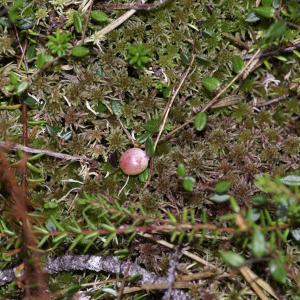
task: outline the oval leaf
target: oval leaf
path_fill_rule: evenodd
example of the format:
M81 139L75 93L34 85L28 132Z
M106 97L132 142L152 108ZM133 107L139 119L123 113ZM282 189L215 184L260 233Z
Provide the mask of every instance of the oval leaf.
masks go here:
M300 242L300 228L296 228L296 229L291 230L291 233L294 239L298 242Z
M180 163L177 168L177 175L180 177L184 177L186 175L186 171L185 166L181 163Z
M85 47L79 46L75 46L72 50L72 55L76 57L83 57L89 54L89 49Z
M202 81L203 86L210 92L212 92L216 90L220 85L220 81L217 78L213 77L206 77L208 78L204 78Z
M193 177L189 176L188 176L184 178L183 183L183 187L186 191L191 192L193 191L194 185L196 181Z
M218 182L215 187L215 192L219 194L222 194L228 191L231 185L231 182L226 180L222 180Z
M263 234L258 228L256 228L252 239L251 247L253 254L257 257L261 257L266 254L267 250L267 247L264 235Z
M230 196L226 194L224 195L214 194L216 195L211 196L209 199L217 203L222 203L228 201L230 198Z
M16 88L16 92L17 94L21 94L23 92L28 88L29 84L27 81L22 81L24 82L19 83Z
M264 38L269 41L272 41L278 38L281 38L285 33L287 29L287 26L285 22L281 21L277 21L272 24L266 32Z
M147 154L149 157L153 156L154 152L155 152L154 147L154 143L152 137L150 136L146 141L145 145L145 149Z
M288 176L281 178L281 182L286 185L291 186L300 186L300 176L294 175L288 175Z
M261 6L263 7L258 7L253 10L256 14L264 18L272 18L274 16L275 10L273 7L267 6Z
M220 253L223 260L227 265L238 268L244 265L245 264L245 260L242 256L231 251L224 251Z
M245 21L249 23L254 23L260 20L260 18L253 12L252 12L246 17Z
M99 10L93 10L91 13L91 18L96 21L99 22L105 22L109 19L108 18L107 14Z
M239 73L243 68L244 66L244 62L242 58L238 55L234 55L232 60L232 64L233 70L235 73Z
M285 282L287 278L287 273L285 269L284 264L278 259L274 259L269 262L269 267L272 277L277 281L281 283L285 283Z
M201 131L205 128L207 121L207 114L204 112L199 112L196 116L194 122L194 126L197 131Z
M78 12L75 12L73 16L73 19L74 27L77 33L81 33L83 28L81 18Z
M140 173L138 177L140 182L145 183L148 179L150 172L149 168L145 169L142 173Z

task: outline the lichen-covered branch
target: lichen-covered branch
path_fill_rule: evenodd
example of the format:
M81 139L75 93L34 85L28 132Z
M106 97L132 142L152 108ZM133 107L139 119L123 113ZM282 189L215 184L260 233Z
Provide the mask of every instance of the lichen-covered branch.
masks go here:
M109 256L108 257L84 255L66 255L54 258L49 258L45 267L44 271L49 274L53 274L65 271L84 271L88 270L96 272L104 272L114 274L123 275L127 274L128 278L138 274L142 277L138 282L139 284L160 283L167 283L167 277L161 277L152 272L150 272L135 263L129 263L126 261L121 261L115 257ZM13 269L8 269L0 271L0 286L9 283L15 279ZM193 298L186 292L175 289L171 291L171 296L173 300L192 300Z

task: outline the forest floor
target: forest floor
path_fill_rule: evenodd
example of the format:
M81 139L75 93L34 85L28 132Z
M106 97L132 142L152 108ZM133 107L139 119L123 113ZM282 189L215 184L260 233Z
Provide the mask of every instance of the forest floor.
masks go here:
M258 0L168 0L134 2L130 1L58 0L0 0L0 299L153 299L300 299L300 117L300 1ZM143 149L149 158L149 166L137 176L126 175L118 165L123 152L133 147Z

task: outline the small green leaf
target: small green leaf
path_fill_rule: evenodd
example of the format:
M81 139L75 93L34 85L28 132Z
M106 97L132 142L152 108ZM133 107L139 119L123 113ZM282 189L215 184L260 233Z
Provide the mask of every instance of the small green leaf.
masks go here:
M156 118L152 119L151 119L146 122L143 126L144 129L148 132L153 134L154 133L158 131L159 129L159 125L160 119Z
M22 81L24 82L19 83L16 88L16 92L17 94L21 94L23 92L28 88L29 84L27 81Z
M117 297L118 296L118 292L114 289L107 287L103 287L105 288L101 288L101 291L105 293L114 297Z
M234 55L232 59L232 64L233 70L235 73L239 73L243 68L244 66L244 62L240 55Z
M35 58L36 54L36 45L31 45L28 49L26 53L27 60L30 61L31 61Z
M121 101L113 100L111 102L111 107L114 114L118 116L122 114L122 109L123 105L122 105Z
M283 263L278 259L274 259L269 262L269 266L270 272L273 278L277 281L284 284L287 278L287 273Z
M50 62L53 58L54 57L44 52L42 53L41 53L37 56L36 60L36 64L37 68L41 69L46 63Z
M227 265L238 268L244 265L245 263L245 259L240 255L231 251L223 251L220 253L223 260Z
M235 198L231 196L230 195L229 202L230 200L230 205L232 209L235 213L238 213L240 211L240 207L237 202Z
M144 183L148 180L150 172L149 168L146 169L141 173L138 175L139 181L143 183Z
M104 248L108 247L109 245L116 236L116 233L112 233L107 236L105 241L103 245Z
M85 47L81 46L76 46L72 48L72 55L76 57L83 57L89 54L89 49Z
M6 17L0 17L0 26L6 27L9 28L11 27L11 24L8 18Z
M184 178L183 183L183 187L186 191L191 192L193 191L194 185L196 181L193 177L189 176L188 176Z
M152 137L150 136L146 141L145 145L145 149L148 156L151 157L153 156L154 152L154 143Z
M170 212L167 212L168 216L169 219L172 224L177 224L177 220L175 216Z
M18 75L14 72L10 72L9 76L10 82L12 85L17 85L19 81Z
M91 18L96 21L99 22L105 22L109 19L108 18L107 14L99 10L93 10L91 13Z
M230 196L226 194L221 195L217 194L215 194L209 198L211 200L217 203L222 203L228 201L230 198Z
M281 0L273 0L272 2L272 6L276 9L280 8L281 4Z
M99 113L104 113L108 110L106 106L107 105L105 105L100 101L99 101L95 108L95 111Z
M84 236L85 235L81 234L79 235L74 239L69 247L68 251L72 251L77 245L78 244L79 244L84 237Z
M295 228L297 229L293 229L292 228L291 233L294 239L298 242L300 242L300 228Z
M52 200L47 202L42 206L46 209L53 209L58 207L58 203L54 200Z
M252 10L258 15L264 18L272 18L274 16L275 10L273 7L267 6L263 6L255 8Z
M186 174L186 170L184 164L180 163L177 168L177 175L180 177L184 177Z
M106 230L110 232L115 232L116 231L115 227L111 226L112 225L104 224L105 223L101 224L101 227Z
M258 206L266 204L268 201L267 197L263 194L257 194L259 195L255 195L252 200L253 204L254 205Z
M23 18L18 21L17 23L17 27L22 30L26 30L31 28L33 27L35 23L35 19L31 17L26 17L28 18Z
M281 181L284 184L290 186L300 186L300 176L294 175L288 175L288 176L281 178L280 182Z
M223 181L219 181L216 185L215 188L215 192L219 194L222 194L228 191L231 185L231 182L226 180L221 180Z
M252 238L251 249L253 254L257 257L261 257L266 254L267 250L267 247L264 235L263 234L257 227L254 232L254 234Z
M146 142L149 137L151 137L151 133L147 132L144 132L144 133L137 137L136 140L138 143L142 144Z
M207 121L207 116L206 112L199 112L196 116L194 120L194 126L197 131L201 131L205 128Z
M271 41L272 41L283 36L285 33L287 29L287 26L285 22L281 21L276 21L278 22L273 23L266 32L264 37L265 37L266 40Z
M213 77L207 77L202 80L203 87L204 86L209 92L213 92L220 86L220 82L217 78Z
M73 15L73 19L74 27L77 33L81 33L83 28L82 23L81 17L80 16L78 12L75 12Z
M248 14L245 20L246 22L250 23L254 23L260 20L260 18L253 12L252 12Z

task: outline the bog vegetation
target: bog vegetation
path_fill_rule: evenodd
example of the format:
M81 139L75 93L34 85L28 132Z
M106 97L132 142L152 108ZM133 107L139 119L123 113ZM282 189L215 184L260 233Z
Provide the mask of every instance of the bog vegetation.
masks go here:
M183 0L134 2L130 1L56 0L0 0L0 197L0 294L2 299L69 299L83 293L93 299L170 299L166 291L179 287L194 299L300 299L300 168L299 164L300 144L299 98L300 90L300 1L255 0ZM163 278L169 277L163 288L145 287L133 290L128 288L140 287L139 278L126 277L126 272L117 274L87 271L66 271L47 276L42 275L47 257L59 257L67 254L82 255L113 256L121 261L135 263ZM144 149L150 158L149 167L139 175L129 177L120 170L118 163L121 154L132 146ZM14 279L5 283L2 271L13 269ZM206 277L208 271L214 272Z

